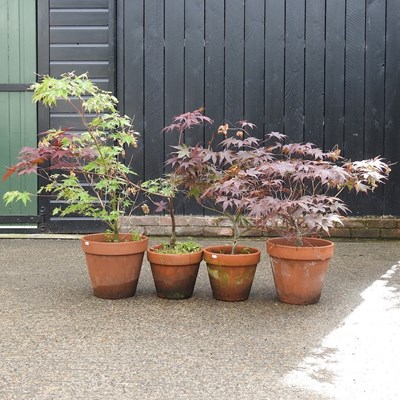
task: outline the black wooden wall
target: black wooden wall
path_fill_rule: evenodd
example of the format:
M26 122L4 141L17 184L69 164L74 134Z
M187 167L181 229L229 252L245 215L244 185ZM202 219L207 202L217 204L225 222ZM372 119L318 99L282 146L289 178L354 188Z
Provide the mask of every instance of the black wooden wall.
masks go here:
M272 130L284 132L294 141L311 141L326 148L340 145L346 157L356 159L381 155L393 162L400 161L400 39L400 0L109 0L43 0L50 3L50 72L55 73L73 69L86 70L101 83L116 91L124 113L135 117L135 127L142 135L140 147L134 153L134 168L145 178L157 177L162 173L165 159L176 139L173 135L163 135L161 131L174 115L205 105L207 115L219 122L246 119L257 124L259 137ZM350 198L354 215L400 215L400 165L395 165L387 185L373 196ZM190 143L205 142L212 135L210 130L194 129L187 138ZM187 207L185 212L201 213L194 205ZM51 117L57 123L68 122L55 116Z
M135 168L147 178L158 176L163 169L164 160L175 137L162 135L160 131L173 115L205 105L207 115L218 121L236 121L244 118L257 124L259 136L271 130L283 131L294 141L311 141L328 149L337 144L343 149L346 157L357 159L381 155L394 162L400 160L400 100L399 95L400 71L400 0L157 0L119 1L118 22L118 95L122 96L125 113L135 116L136 128L143 133L142 146L136 154ZM355 214L400 215L400 172L396 165L388 184L373 196L350 198ZM190 143L203 142L210 136L210 131L198 129L189 135Z

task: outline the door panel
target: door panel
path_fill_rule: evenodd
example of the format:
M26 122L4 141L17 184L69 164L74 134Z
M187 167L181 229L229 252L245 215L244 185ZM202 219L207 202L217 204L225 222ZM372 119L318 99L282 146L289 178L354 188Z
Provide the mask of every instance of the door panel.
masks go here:
M15 163L19 150L25 146L35 146L37 135L37 122L36 107L32 102L32 95L27 90L30 84L35 81L36 65L36 0L0 0L0 52L1 56L0 69L0 169L1 176L5 172L5 168ZM8 190L30 191L35 194L37 187L37 179L35 175L19 177L15 176L0 184L0 197ZM32 202L26 207L20 204L11 205L6 207L1 200L0 205L0 217L10 216L9 223L22 219L13 217L22 216L37 215L37 201L34 197Z

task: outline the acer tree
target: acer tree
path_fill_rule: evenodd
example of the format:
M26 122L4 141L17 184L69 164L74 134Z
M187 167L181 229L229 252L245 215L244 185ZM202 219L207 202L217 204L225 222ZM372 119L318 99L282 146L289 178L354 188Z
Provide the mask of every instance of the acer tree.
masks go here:
M141 185L142 190L153 205L155 205L155 212L165 212L170 216L171 226L171 233L169 243L162 245L161 251L183 253L195 251L201 247L192 242L177 242L175 210L175 200L178 193L185 193L185 185L182 185L181 177L174 170L159 178L145 181ZM201 108L194 111L175 116L172 121L172 123L164 128L163 132L167 133L176 131L178 134L178 146L172 146L173 149L186 149L187 147L184 143L184 135L193 127L205 124L211 124L214 122L209 118L201 113L205 110ZM166 165L170 165L170 161L167 161Z
M348 213L349 209L340 197L341 193L346 190L358 193L367 193L374 190L378 185L386 180L390 172L390 166L378 157L372 159L352 162L342 158L338 148L325 152L310 143L283 144L286 136L275 132L268 135L264 149L271 152L271 163L256 165L246 177L247 184L252 185L253 189L251 194L245 200L245 206L249 216L253 218L257 227L265 230L272 229L288 240L295 242L296 246L303 246L303 237L325 234L329 235L330 229L334 227L336 223L341 223L342 216Z
M338 148L326 152L310 143L299 143L285 144L286 136L277 132L272 132L266 135L263 141L251 136L251 131L256 126L246 121L238 121L234 127L227 124L220 125L216 132L224 136L224 140L214 149L212 140L206 148L200 145L188 146L183 143L175 147L167 164L172 166L174 179L186 192L189 196L194 196L203 207L214 210L231 221L233 229L233 253L238 239L243 233L254 227L264 230L273 230L302 247L304 236L326 234L349 210L339 195L345 190L352 190L358 193L368 193L386 180L390 172L390 166L378 157L372 159L352 162L342 158Z
M76 112L86 130L82 133L75 133L65 129L54 129L41 134L37 148L26 147L20 150L17 164L8 168L3 180L14 174L21 175L35 173L44 178L47 182L36 194L24 192L12 191L5 194L4 199L7 204L14 201L21 201L25 203L34 195L51 195L65 202L65 206L54 209L53 214L63 216L75 213L99 219L105 222L111 232L109 236L111 241L117 241L120 228L120 217L135 207L139 186L130 179L137 174L124 164L125 152L127 146L136 147L138 134L134 129L130 118L119 114L117 110L117 99L108 92L101 90L91 82L86 74L78 75L67 73L58 79L48 76L43 76L40 82L32 85L34 102L40 102L49 107L56 106L58 101L66 101Z
M247 170L250 166L253 151L258 150L254 147L258 140L250 136L249 131L256 126L246 121L238 121L235 127L224 124L218 127L207 147L199 145L189 146L183 143L177 146L173 146L173 150L166 164L171 166L173 179L188 197L193 197L206 209L216 212L231 222L233 230L232 245L232 253L235 253L238 240L243 234L254 227L254 223L248 216L243 198L247 196L250 189L235 185L231 189L227 188L228 182L241 170ZM224 140L214 149L214 140L218 134L223 136ZM234 137L227 137L233 132Z

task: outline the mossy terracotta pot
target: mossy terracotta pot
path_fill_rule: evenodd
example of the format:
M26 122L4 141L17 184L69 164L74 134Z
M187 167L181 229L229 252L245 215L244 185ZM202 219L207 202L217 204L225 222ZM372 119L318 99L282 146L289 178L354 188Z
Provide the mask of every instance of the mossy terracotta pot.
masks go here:
M151 269L158 297L173 300L178 300L190 298L193 293L198 273L199 267L203 257L203 251L200 251L187 254L165 254L155 251L162 246L159 245L147 250L147 258L151 266Z
M142 235L139 241L126 241L130 235L126 234L120 234L120 242L107 242L104 234L84 235L81 240L82 248L85 254L89 274L93 289L93 292L96 297L107 299L118 299L130 297L135 295L144 255L148 244L148 238Z
M204 249L204 259L207 264L208 273L213 295L215 299L225 301L243 301L248 299L251 289L257 265L260 260L260 252L258 249L241 246L236 246L236 254L231 254L232 246L211 246Z
M329 263L334 251L334 243L328 240L313 238L303 238L303 247L296 247L295 243L282 238L275 238L267 240L267 252L270 256L273 275L278 299L282 302L292 304L302 305L319 303Z

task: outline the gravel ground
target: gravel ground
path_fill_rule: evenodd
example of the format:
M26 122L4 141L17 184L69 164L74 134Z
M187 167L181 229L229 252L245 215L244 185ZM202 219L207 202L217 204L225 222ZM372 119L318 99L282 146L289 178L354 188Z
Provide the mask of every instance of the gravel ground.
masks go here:
M39 399L208 399L228 400L287 399L400 399L400 388L392 371L400 371L400 292L399 241L338 241L320 303L312 306L290 306L277 301L271 272L265 253L265 242L259 239L246 239L243 243L261 248L264 256L259 264L249 301L236 303L221 302L213 299L204 262L201 266L193 298L180 301L170 301L157 298L148 263L144 261L136 296L132 298L112 301L95 298L92 294L83 254L77 240L0 239L0 399L30 400ZM223 243L221 239L202 240L203 245Z

